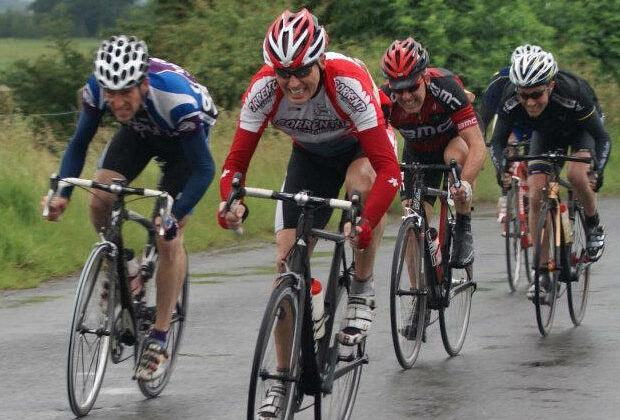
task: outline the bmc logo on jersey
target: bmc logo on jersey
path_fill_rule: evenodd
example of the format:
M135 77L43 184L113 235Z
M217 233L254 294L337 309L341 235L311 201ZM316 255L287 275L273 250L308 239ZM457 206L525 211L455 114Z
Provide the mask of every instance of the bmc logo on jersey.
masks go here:
M437 126L421 126L410 129L399 128L399 132L407 139L425 139L442 133L448 130L453 127L453 123L451 119L449 119Z
M344 83L336 79L335 84L336 91L346 102L353 111L362 112L366 111L368 109L367 104L369 103L357 94L351 87Z
M263 107L266 102L272 98L275 91L277 87L277 80L273 79L255 93L248 102L248 107L252 112L256 112Z
M432 94L440 100L449 106L454 110L455 110L462 105L462 102L455 97L449 92L444 89L442 89L433 82L431 82L429 86Z

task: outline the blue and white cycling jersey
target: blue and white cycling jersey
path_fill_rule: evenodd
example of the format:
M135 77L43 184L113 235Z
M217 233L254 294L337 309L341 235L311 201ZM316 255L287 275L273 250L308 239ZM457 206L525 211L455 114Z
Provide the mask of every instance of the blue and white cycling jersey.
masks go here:
M195 131L204 124L210 126L214 124L217 116L217 111L210 95L205 87L197 83L195 79L184 69L172 63L156 58L150 58L149 63L149 88L145 98L146 115L139 113L125 125L135 131L157 135L174 136ZM102 114L107 108L103 96L103 90L96 81L95 76L91 75L87 82L83 92L84 109L89 113Z
M152 136L162 137L173 142L179 142L192 172L173 208L173 213L179 220L191 211L208 187L213 178L215 165L209 149L209 127L213 125L217 117L217 110L207 89L201 85L187 72L179 66L157 58L150 58L149 63L148 79L149 85L141 108L129 122L122 123L125 128L138 133L145 138ZM61 177L79 176L84 166L88 147L98 129L101 119L107 108L102 89L91 74L83 91L83 110L80 115L76 130L63 156L59 173ZM70 197L72 188L66 188L61 195Z

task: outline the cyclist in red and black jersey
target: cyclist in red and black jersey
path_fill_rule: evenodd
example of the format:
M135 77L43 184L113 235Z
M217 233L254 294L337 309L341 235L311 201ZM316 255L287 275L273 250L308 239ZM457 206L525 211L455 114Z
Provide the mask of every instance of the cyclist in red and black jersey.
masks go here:
M486 147L477 119L466 90L458 76L445 69L435 68L428 68L429 58L428 52L421 44L410 37L403 41L395 40L384 54L382 61L382 70L389 81L381 88L390 99L389 123L404 136L403 160L407 163L415 162L432 163L446 163L454 158L462 167L462 186L458 189L451 186L451 193L454 198L457 216L455 247L451 263L458 267L464 267L472 263L474 258L473 238L471 232L471 212L472 186L484 162ZM405 187L401 197L404 206L408 206L412 184L405 182ZM440 187L441 177L427 178L430 186ZM432 201L427 204L427 213L431 214Z
M592 88L581 78L567 71L558 71L557 64L551 53L540 51L523 55L513 62L510 69L510 83L505 87L496 125L491 142L491 153L494 165L499 172L503 171L501 160L503 151L512 126L516 123L529 125L533 130L529 153L533 155L562 149L565 153L570 145L573 157L596 157L596 167L590 175L588 164L569 162L567 166L567 176L579 201L583 204L586 217L587 248L590 259L596 261L601 257L604 246L604 230L599 224L596 193L602 186L604 169L609 157L611 143L610 138L603 125L602 113ZM542 187L546 184L551 168L548 162L534 161L529 164L530 223L535 223L539 211Z

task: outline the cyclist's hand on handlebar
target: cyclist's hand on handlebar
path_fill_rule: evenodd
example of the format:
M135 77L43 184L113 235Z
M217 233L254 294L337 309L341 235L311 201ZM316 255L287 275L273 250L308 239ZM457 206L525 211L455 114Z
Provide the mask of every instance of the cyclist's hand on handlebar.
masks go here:
M590 186L594 192L598 192L602 186L603 184L603 174L595 171L593 171L589 173L589 180Z
M450 193L455 202L462 203L468 202L471 198L472 193L472 189L470 183L465 180L461 180L461 185L457 188L453 185L450 186Z
M369 223L366 219L361 219L358 223L355 228L355 235L351 235L351 223L346 223L344 227L344 233L349 239L349 241L352 247L359 250L365 250L369 246L372 239L372 229Z
M496 176L497 182L500 187L504 189L509 188L512 181L512 174L508 171L500 171L496 173Z
M66 209L70 201L67 198L59 196L53 197L49 203L48 202L47 194L41 198L42 199L40 204L42 212L47 205L49 211L47 216L47 220L52 221L58 221L61 215Z
M217 214L218 222L221 227L225 229L236 230L240 229L244 219L244 215L246 214L246 206L240 202L237 206L231 206L231 211L226 212L225 214L222 214L226 206L226 202L222 201L219 205Z
M164 229L164 239L167 241L173 240L177 235L179 228L179 224L177 220L173 215L168 215L170 216L165 217L163 225Z

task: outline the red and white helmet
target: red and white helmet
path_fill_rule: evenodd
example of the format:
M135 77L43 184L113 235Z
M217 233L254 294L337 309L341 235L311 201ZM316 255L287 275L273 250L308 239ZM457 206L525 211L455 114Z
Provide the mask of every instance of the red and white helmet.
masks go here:
M317 18L305 8L295 14L288 10L284 11L274 22L267 31L263 46L263 55L265 63L275 68L297 68L317 61L324 52L327 45L328 39L324 26L319 25Z
M415 84L418 78L427 67L429 62L429 56L425 48L411 37L402 41L396 39L387 49L382 58L382 70L385 77L389 79L390 87L398 89Z

